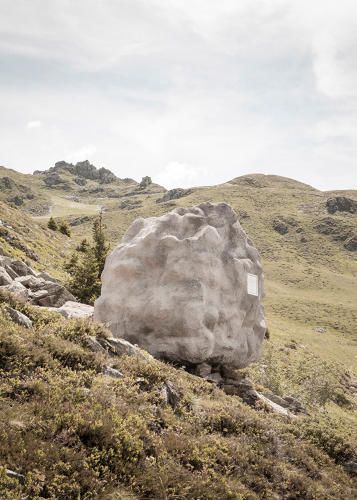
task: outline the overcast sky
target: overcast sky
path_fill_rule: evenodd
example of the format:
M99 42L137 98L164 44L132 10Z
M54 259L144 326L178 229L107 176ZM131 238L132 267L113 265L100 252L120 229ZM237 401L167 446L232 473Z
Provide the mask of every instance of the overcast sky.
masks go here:
M248 173L273 173L301 180L321 189L357 188L357 0L0 0L0 164L25 172L48 168L61 159L73 162L88 159L98 167L105 166L121 177L140 178L146 174L167 187L215 184Z

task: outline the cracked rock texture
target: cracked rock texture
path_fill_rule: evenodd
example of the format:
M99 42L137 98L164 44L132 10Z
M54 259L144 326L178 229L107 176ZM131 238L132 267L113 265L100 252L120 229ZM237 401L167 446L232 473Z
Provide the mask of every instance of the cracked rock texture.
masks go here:
M237 215L229 205L205 203L192 208L178 208L160 217L139 218L131 225L120 243L108 257L102 276L102 292L95 304L94 319L107 324L115 337L120 337L140 346L156 357L190 365L205 363L215 366L231 366L235 368L242 368L258 358L266 328L262 303L263 291L263 274L258 252L238 222Z

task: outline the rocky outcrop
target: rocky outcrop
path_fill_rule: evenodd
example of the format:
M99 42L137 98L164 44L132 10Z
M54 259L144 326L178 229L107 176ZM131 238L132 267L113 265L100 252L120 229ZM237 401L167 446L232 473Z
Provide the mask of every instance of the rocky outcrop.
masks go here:
M147 176L146 176L144 177L143 177L139 185L140 190L141 189L145 189L150 185L152 184L152 180L151 177Z
M75 297L61 284L44 272L39 272L35 271L28 265L22 261L3 256L0 256L0 290L5 290L25 300L29 300L32 304L47 307L60 307L69 301L75 301Z
M357 235L349 238L345 241L344 246L347 250L352 251L357 251Z
M55 166L45 171L35 171L33 175L45 175L44 181L48 186L52 187L63 182L60 176L60 172L68 172L77 178L73 180L79 185L82 186L86 184L86 179L97 181L104 184L114 182L117 178L111 171L103 167L98 169L87 160L74 164L63 161L56 162Z
M161 203L181 198L185 196L187 196L193 192L193 189L188 189L177 188L167 191L164 195L164 196L156 200L156 203Z
M229 205L207 203L191 208L178 208L159 218L138 219L130 226L121 243L108 257L102 277L102 294L95 304L94 318L107 324L115 337L124 338L138 345L157 357L194 366L205 362L209 365L243 367L258 358L266 328L262 303L263 293L263 274L258 252L239 224L236 214Z
M328 212L332 214L338 212L342 212L357 213L357 200L350 198L342 196L337 196L327 200L326 205Z

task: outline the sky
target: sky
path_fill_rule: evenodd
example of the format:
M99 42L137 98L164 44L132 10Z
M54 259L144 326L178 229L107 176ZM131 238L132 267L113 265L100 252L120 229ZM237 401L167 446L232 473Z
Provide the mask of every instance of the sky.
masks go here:
M324 190L357 188L357 0L21 0L0 0L0 164L26 173L51 167L58 160L75 162L87 159L96 166L109 168L120 177L129 177L139 180L146 175L168 188L218 184L248 173L276 174L297 179Z

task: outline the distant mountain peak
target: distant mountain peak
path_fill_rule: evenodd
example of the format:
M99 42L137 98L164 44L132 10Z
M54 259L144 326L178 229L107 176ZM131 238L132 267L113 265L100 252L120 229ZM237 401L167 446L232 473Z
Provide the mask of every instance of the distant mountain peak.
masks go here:
M81 161L74 164L62 160L55 163L54 167L49 168L48 170L42 171L35 171L33 175L38 175L58 173L65 171L70 173L78 177L86 179L98 181L102 183L109 183L113 182L118 179L115 174L108 169L104 168L105 167L98 168L92 164L87 160Z

